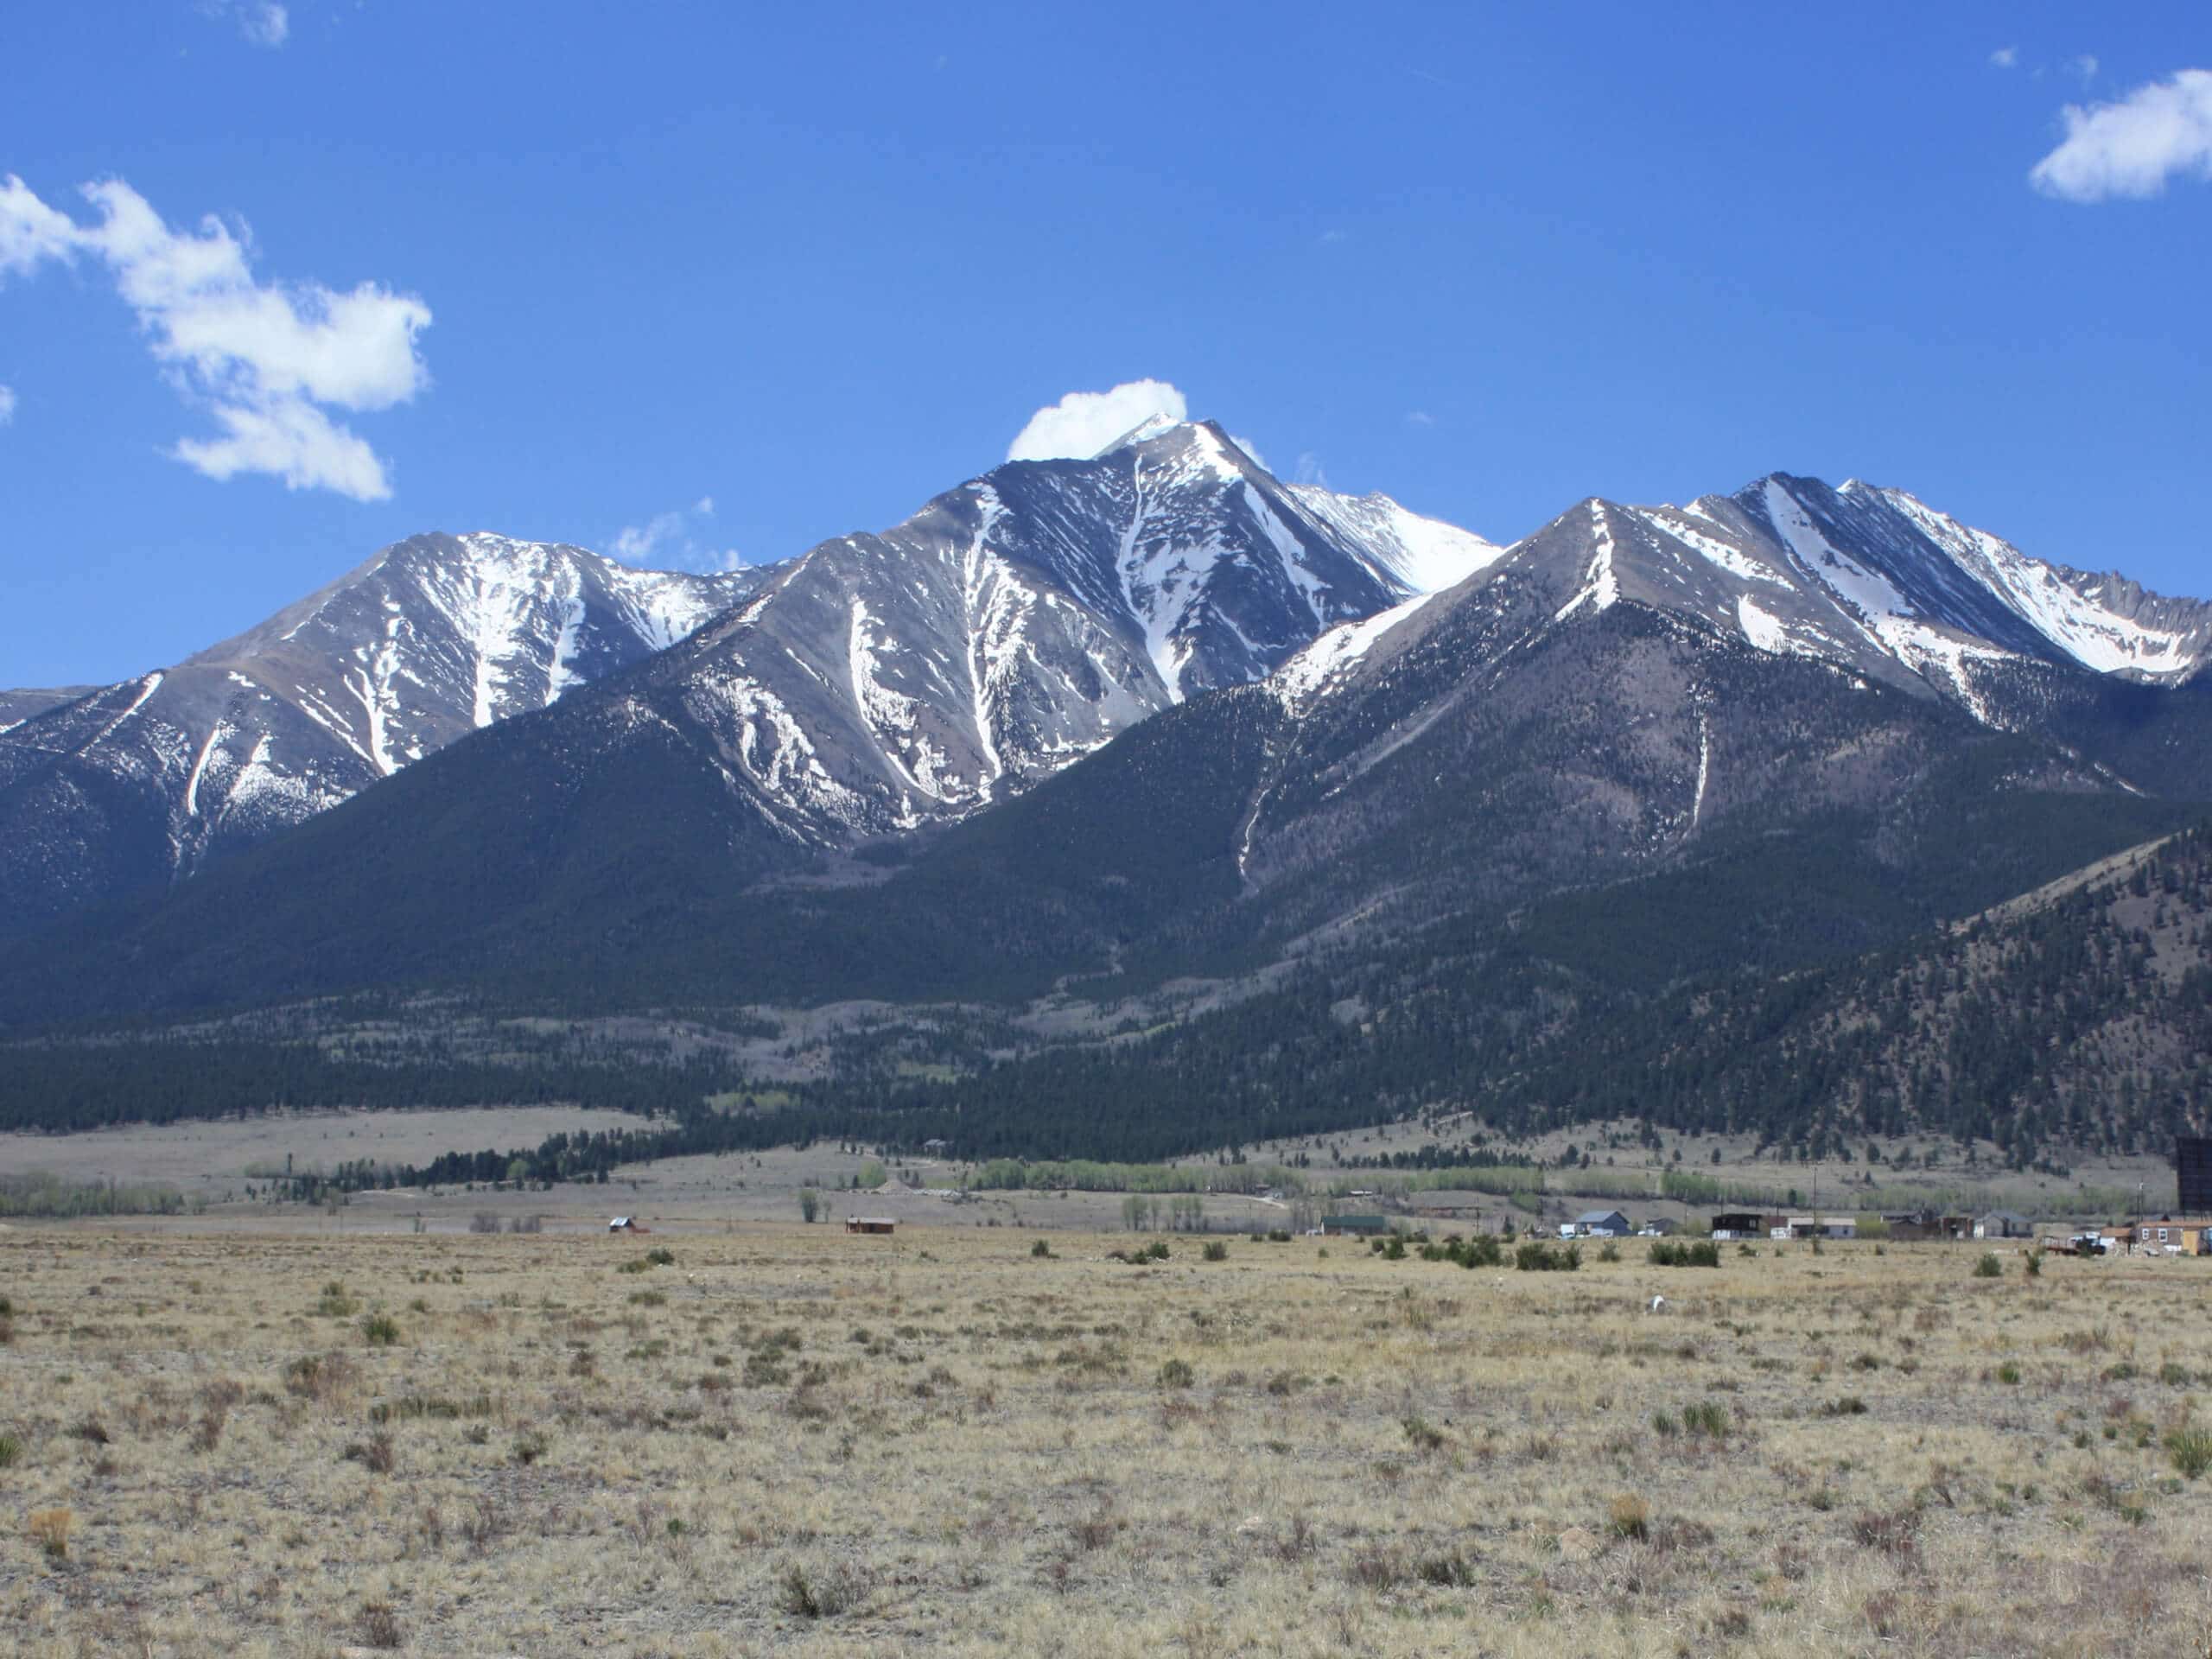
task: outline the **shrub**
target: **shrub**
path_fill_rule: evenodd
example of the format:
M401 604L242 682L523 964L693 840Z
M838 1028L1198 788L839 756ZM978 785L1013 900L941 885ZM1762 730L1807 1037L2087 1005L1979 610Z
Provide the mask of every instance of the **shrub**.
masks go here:
M1519 1271L1574 1271L1581 1265L1580 1248L1574 1244L1559 1247L1540 1241L1529 1241L1516 1247L1514 1266Z
M820 1194L812 1187L804 1187L800 1192L798 1198L804 1223L811 1224L817 1221L822 1209Z
M388 1313L378 1312L367 1316L362 1322L362 1330L369 1346L393 1346L399 1342L400 1331L396 1319Z
M1684 1407L1681 1415L1683 1427L1688 1433L1716 1440L1726 1439L1731 1425L1726 1409L1717 1402L1698 1402Z
M404 1636L397 1613L388 1602L369 1601L363 1604L355 1617L354 1627L362 1646L380 1650L397 1649L403 1644Z
M1476 1583L1476 1573L1470 1563L1456 1551L1447 1554L1424 1558L1414 1566L1414 1575L1425 1583L1446 1588L1469 1588Z
M471 1217L470 1229L471 1234L484 1235L494 1235L500 1231L499 1218L496 1213L489 1211L478 1211Z
M1091 1516L1071 1522L1070 1528L1071 1537L1078 1547L1087 1552L1094 1552L1106 1548L1112 1543L1120 1529L1109 1509L1103 1506Z
M1409 1444L1421 1452L1433 1452L1441 1448L1446 1438L1443 1432L1416 1414L1402 1420L1402 1428Z
M1824 1404L1819 1408L1819 1414L1828 1417L1864 1414L1868 1409L1863 1399L1855 1395L1846 1395Z
M33 1541L51 1559L67 1558L74 1517L67 1508L53 1508L31 1512L27 1522Z
M1643 1498L1631 1494L1621 1494L1611 1499L1608 1513L1608 1529L1614 1536L1626 1540L1643 1541L1649 1534L1649 1506Z
M340 1454L341 1461L359 1462L372 1473L389 1475L396 1469L396 1447L391 1435L380 1430L366 1442L348 1444Z
M2024 1269L2027 1275L2032 1278L2040 1276L2043 1270L2043 1265L2040 1250L2031 1250L2025 1256L2024 1262Z
M1662 1267L1700 1267L1718 1268L1720 1264L1719 1245L1709 1240L1656 1241L1649 1249L1647 1259L1651 1265Z
M1996 1278L2001 1276L2004 1268L2000 1259L1994 1252L1984 1252L1978 1260L1973 1271L1974 1276L1980 1278Z
M1621 1255L1617 1244L1609 1238L1600 1248L1598 1259L1602 1262L1611 1263L1621 1261Z
M2167 1434L2164 1444L2174 1466L2181 1474L2192 1480L2198 1478L2212 1467L2212 1431L2191 1427L2177 1429Z
M1353 1584L1362 1588L1380 1592L1395 1588L1405 1581L1408 1573L1405 1560L1395 1552L1378 1545L1370 1544L1357 1552L1347 1567L1347 1576Z
M866 1592L867 1580L849 1565L840 1563L826 1568L810 1568L795 1561L785 1567L779 1580L778 1603L781 1610L795 1617L813 1619L838 1616L857 1605Z
M320 1316L341 1319L351 1317L357 1311L358 1304L347 1293L341 1281L331 1281L324 1287L315 1310Z
M1048 1242L1041 1237L1033 1242L1030 1250L1030 1255L1033 1258L1052 1258L1053 1254Z
M22 1440L15 1433L0 1434L0 1469L12 1468L21 1462L24 1449Z
M647 1264L652 1266L673 1266L677 1259L672 1250L664 1246L657 1246L648 1250L645 1258Z
M1909 1554L1916 1548L1920 1522L1919 1512L1908 1508L1889 1512L1862 1511L1852 1523L1853 1538L1862 1547L1895 1555Z
M1205 1260L1210 1262L1224 1262L1228 1255L1228 1248L1225 1241L1208 1241L1204 1246L1202 1253Z
M543 1433L534 1430L526 1430L518 1434L511 1445L511 1459L519 1466L531 1466L543 1459L550 1448L550 1442Z
M1194 1370L1187 1362L1179 1358L1173 1358L1161 1364L1158 1375L1159 1384L1163 1388L1180 1389L1192 1388L1196 1380Z

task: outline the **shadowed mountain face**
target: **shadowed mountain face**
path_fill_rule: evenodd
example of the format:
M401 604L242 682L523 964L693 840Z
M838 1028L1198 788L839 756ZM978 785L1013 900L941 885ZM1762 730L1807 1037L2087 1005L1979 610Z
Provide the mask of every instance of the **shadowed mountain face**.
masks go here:
M419 537L383 550L362 567L245 633L166 670L83 692L10 694L48 704L10 714L0 746L0 936L37 925L78 905L176 880L326 809L466 733L554 701L565 691L662 650L756 587L763 572L709 575L636 571L582 550L479 535Z

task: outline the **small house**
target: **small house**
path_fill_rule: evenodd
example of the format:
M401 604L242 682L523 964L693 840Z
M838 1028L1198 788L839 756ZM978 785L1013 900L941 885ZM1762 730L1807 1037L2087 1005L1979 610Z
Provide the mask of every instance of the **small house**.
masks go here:
M889 1235L895 1230L895 1218L875 1217L848 1217L844 1223L845 1231L853 1234Z
M1726 1241L1764 1237L1769 1230L1766 1218L1758 1212L1719 1212L1712 1217L1711 1236L1714 1240Z
M2121 1254L2132 1252L2137 1243L2138 1228L2131 1223L2101 1227L2098 1230L2099 1248L2107 1254Z
M1578 1217L1573 1225L1577 1236L1627 1237L1634 1229L1626 1216L1618 1211L1592 1211Z
M2195 1256L2212 1254L2212 1220L2178 1220L2164 1217L2139 1224L2137 1232L2145 1248L2165 1253Z
M2008 1211L1995 1211L1977 1217L1974 1223L1973 1236L1979 1239L2024 1238L2033 1236L2034 1224L2024 1217Z
M1783 1229L1773 1236L1801 1240L1812 1239L1851 1239L1857 1236L1856 1217L1851 1216L1825 1216L1800 1215L1785 1217Z
M1344 1214L1322 1217L1322 1231L1328 1236L1342 1235L1368 1236L1382 1235L1391 1230L1389 1217L1378 1214Z
M1673 1236L1680 1230L1680 1224L1672 1217L1653 1217L1648 1219L1641 1230L1641 1236L1653 1237L1662 1237Z
M611 1219L608 1227L609 1233L631 1233L644 1234L651 1230L630 1216L620 1216Z

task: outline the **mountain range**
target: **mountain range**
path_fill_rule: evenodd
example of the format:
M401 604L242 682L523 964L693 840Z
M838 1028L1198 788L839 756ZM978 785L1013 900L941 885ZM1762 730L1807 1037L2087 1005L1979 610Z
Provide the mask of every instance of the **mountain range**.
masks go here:
M1136 1044L994 1039L945 1083L980 1113L995 1091L1118 1092L1125 1145L1215 1144L1224 1112L1243 1133L1478 1099L1535 1123L1552 1105L1499 1096L1497 1079L1557 1069L1693 986L1783 976L1889 949L2192 820L2212 798L2212 606L2041 562L1895 489L1777 474L1677 507L1586 501L1508 547L1367 498L1280 483L1216 426L1160 422L1086 461L1009 463L950 491L881 536L846 536L716 588L653 587L713 613L680 639L610 631L590 607L537 604L530 653L446 651L426 668L369 671L392 641L481 636L393 588L355 601L356 575L191 665L244 677L367 771L299 770L343 802L231 852L178 834L215 773L166 737L135 773L169 813L153 860L162 893L17 919L59 922L0 961L0 1015L19 1029L86 1016L181 1018L341 995L449 994L581 1015L861 1000L911 1012L887 1044L918 1053L959 999L1031 1010L1196 988L1179 1014ZM0 741L76 757L60 782L0 771L0 805L42 831L40 870L69 870L86 766L156 707L168 675L35 711ZM323 678L249 668L327 613ZM372 561L449 565L487 538L423 538Z

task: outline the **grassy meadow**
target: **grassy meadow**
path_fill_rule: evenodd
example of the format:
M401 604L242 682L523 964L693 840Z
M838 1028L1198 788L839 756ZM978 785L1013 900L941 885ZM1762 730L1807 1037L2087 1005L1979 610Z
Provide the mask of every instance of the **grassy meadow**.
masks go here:
M1760 1246L1713 1269L1653 1267L1640 1240L1567 1273L1384 1259L1354 1241L1168 1238L1166 1261L1123 1262L1144 1241L1123 1235L917 1226L886 1240L787 1222L618 1237L588 1234L321 1236L18 1225L0 1234L0 1647L58 1655L524 1654L1106 1656L2037 1654L2203 1649L2212 1619L2212 1263L2050 1261L2032 1277L2017 1250L1981 1277L1979 1246Z

